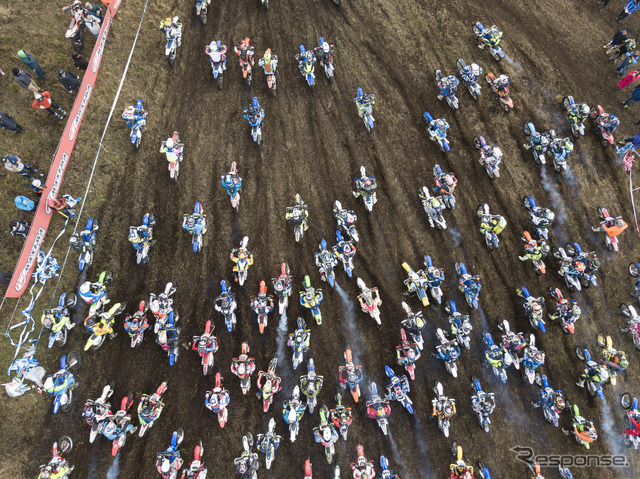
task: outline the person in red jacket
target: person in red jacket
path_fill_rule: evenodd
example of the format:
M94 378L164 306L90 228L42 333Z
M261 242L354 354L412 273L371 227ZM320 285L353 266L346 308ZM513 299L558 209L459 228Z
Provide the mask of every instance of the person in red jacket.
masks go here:
M42 94L38 93L34 93L35 100L32 105L33 108L38 109L42 109L46 110L53 115L60 119L62 119L66 112L56 104L52 102L50 94L48 91L44 91Z

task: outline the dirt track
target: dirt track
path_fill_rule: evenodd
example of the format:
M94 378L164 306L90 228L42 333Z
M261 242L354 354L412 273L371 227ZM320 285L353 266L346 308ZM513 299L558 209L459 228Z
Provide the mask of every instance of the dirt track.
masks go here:
M288 0L274 0L267 13L254 2L213 2L206 28L195 21L192 2L171 13L183 17L184 36L175 67L165 65L160 34L147 24L140 41L157 43L157 57L137 60L157 63L160 74L145 84L129 85L122 104L141 94L151 115L140 152L129 153L129 171L107 170L113 177L106 208L91 214L100 218L100 245L90 278L107 268L117 273L110 297L134 305L172 279L180 283L176 297L184 344L203 330L206 319L214 318L221 350L215 356L231 395L229 422L223 431L204 405L204 395L214 379L202 376L198 355L184 348L174 368L149 334L140 350L133 351L124 332L98 352L84 354L76 405L70 415L51 416L45 439L35 448L39 463L45 462L50 442L62 432L72 433L78 445L71 457L77 477L104 477L112 460L106 439L89 446L87 426L79 418L84 399L97 396L105 383L117 382L113 404L130 391L151 393L163 379L169 383L163 416L143 440L131 437L120 457L120 478L155 477L155 453L166 448L172 430L181 426L187 432L182 455L189 462L197 439L203 439L211 477L233 477L232 459L240 454L243 433L260 433L273 415L283 439L270 473L261 468L260 477L302 477L304 458L311 457L317 477L331 477L321 446L314 443L311 431L318 423L318 414L304 416L298 440L292 446L281 418L282 401L289 397L300 372L292 373L289 350L278 367L284 387L266 416L253 393L243 397L228 365L246 339L259 368L265 369L277 350L278 318L271 317L264 337L260 337L247 301L260 282L276 276L282 261L289 262L297 291L305 274L321 286L312 258L322 237L334 244L335 224L330 207L335 198L358 213L360 238L354 273L382 291L382 328L356 309L357 336L349 333L349 315L339 295L324 283L323 326L312 325L311 354L326 383L318 401L332 407L343 349L352 346L364 367L366 380L384 384L384 364L393 365L402 316L403 260L418 268L426 253L447 273L446 296L468 311L454 287L454 261L462 261L482 277L481 312L475 312L472 352L463 352L458 379L453 379L431 355L436 327L444 326L441 308L428 307L425 350L410 395L417 410L415 418L393 403L389 438L384 437L361 403L356 406L348 443L337 442L337 459L345 478L360 442L371 460L385 454L401 477L448 477L450 440L458 440L470 461L482 460L496 478L524 474L524 467L507 448L517 445L533 447L536 453L580 454L577 444L544 421L541 411L529 407L535 391L511 371L507 385L498 384L481 362L483 313L495 338L497 317L509 318L516 330L531 331L514 288L524 284L537 296L561 284L552 259L547 277L536 278L529 265L518 262L523 247L519 237L528 221L520 199L529 194L558 213L553 242L577 241L601 257L601 287L575 294L584 313L574 337L564 336L557 324L548 324L547 335L535 334L547 356L546 375L595 422L601 437L589 454L615 453L603 428L601 405L573 384L582 367L572 352L581 343L595 351L595 334L604 330L633 359L629 372L605 392L618 430L622 424L619 397L638 376L637 356L627 338L620 338L617 304L628 301L632 282L625 271L637 242L631 227L622 237L621 251L615 257L604 250L602 238L588 232L596 220L595 207L600 204L632 221L625 173L591 133L578 141L571 160L573 179L559 179L549 170L546 192L530 153L523 149L522 122L529 121L567 136L570 132L560 105L565 94L620 114L614 79L601 47L615 31L613 18L597 16L596 5L545 1L535 7L522 2L496 6L494 2L348 2L338 9L328 0L303 5ZM433 70L453 73L457 58L478 62L484 70L510 74L516 110L505 116L485 86L478 104L460 87L461 110L453 112L437 101ZM270 99L262 73L256 68L251 93L242 84L236 60L230 55L222 92L214 85L203 49L212 39L221 39L230 47L249 35L260 56L268 46L279 56L278 97ZM446 217L462 237L430 229L417 196L419 186L433 184L431 169L436 162L459 178L457 209ZM228 253L246 234L255 259L244 288L234 287L239 301L238 330L230 336L212 306L221 279L232 279ZM321 35L337 44L336 81L330 86L318 71L318 86L310 92L292 59L302 41L310 49ZM157 240L149 267L139 268L125 234L129 225L138 224L146 210L158 216ZM474 373L499 399L490 435L484 434L471 411L468 377ZM508 219L499 250L488 254L477 231L476 206L484 201ZM455 397L460 411L452 426L452 438L445 440L430 417L434 381L442 381L447 395ZM496 64L486 52L478 50L470 27L475 20L499 25L505 32L503 48L514 61ZM491 182L480 165L471 139L478 134L499 142L505 154L499 180ZM180 229L181 215L192 211L194 201L202 202L209 225L202 254L192 253L188 234ZM158 144L177 128L186 147L178 184L170 181ZM371 215L350 194L361 164L378 177L378 202ZM427 137L420 115L425 110L449 120L452 152L443 156ZM298 245L283 212L298 191L310 206L310 228ZM241 110L255 94L266 108L262 148L253 146ZM239 214L233 211L218 179L234 160L245 177ZM358 86L376 94L376 129L369 137L351 101ZM638 477L638 462L629 454L632 467L624 470L573 470L575 477ZM128 132L118 121L107 136L107 145L127 152ZM340 271L337 280L354 302L358 287ZM292 301L287 329L290 333L303 309ZM75 331L70 345L80 350L87 337ZM621 115L624 134L631 134L632 114ZM162 104L149 97L157 89L168 90Z

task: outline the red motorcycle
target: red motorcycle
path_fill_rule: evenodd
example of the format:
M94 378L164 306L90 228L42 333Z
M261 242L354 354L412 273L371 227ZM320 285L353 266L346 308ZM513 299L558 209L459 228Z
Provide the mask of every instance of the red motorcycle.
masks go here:
M241 346L241 355L237 358L233 358L231 364L231 372L239 378L241 382L241 388L244 396L250 388L250 384L251 376L255 370L255 359L248 356L250 349L248 343L243 342Z
M218 349L218 340L212 333L215 328L215 324L211 320L207 320L205 327L204 335L193 337L192 350L196 350L202 359L201 362L203 369L203 374L207 375L212 372L214 364L214 354Z
M401 327L401 344L396 347L397 360L398 364L403 365L412 380L415 380L415 363L421 356L421 354L418 345L414 342L408 341L407 335L405 330Z
M251 296L250 301L250 306L256 314L260 333L263 334L268 321L268 315L274 310L274 301L272 296L267 294L267 289L265 281L261 281L258 295Z
M571 334L575 333L575 323L579 318L581 313L581 309L576 303L575 299L568 300L564 298L559 288L550 288L550 293L552 297L556 302L556 313L549 316L552 320L558 318L560 322L561 327L564 333Z
M222 387L222 377L218 371L215 377L215 385L212 391L207 391L205 398L205 406L213 412L217 413L219 424L221 428L224 428L228 417L228 411L227 407L230 400L229 392Z
M616 116L605 113L603 107L598 104L597 108L591 108L590 116L595 122L597 134L600 138L601 144L605 147L607 147L614 144L614 138L611 129L615 129L618 125L619 121Z
M125 330L129 335L131 339L131 347L134 348L140 345L143 340L144 333L149 327L148 320L146 314L148 307L143 299L139 304L138 310L132 315L127 315L124 320L124 326Z
M259 391L257 394L258 398L262 398L263 402L263 412L267 412L273 400L273 395L281 390L281 378L275 375L277 363L277 358L273 358L271 361L267 372L261 371L259 372L257 380L257 387Z
M201 462L201 458L203 455L204 450L203 447L201 440L194 450L194 460L190 464L188 469L183 469L181 479L206 479L207 473L207 467Z
M638 450L638 445L640 441L640 413L638 410L638 400L635 396L632 401L629 393L624 393L621 399L621 405L626 411L626 412L623 422L624 428L621 432L623 442L628 446L633 445L634 449Z
M82 33L86 26L84 18L84 9L80 0L76 0L73 4L62 8L63 13L64 12L71 9L72 18L65 36L71 40L73 48L78 52L82 51L83 45Z

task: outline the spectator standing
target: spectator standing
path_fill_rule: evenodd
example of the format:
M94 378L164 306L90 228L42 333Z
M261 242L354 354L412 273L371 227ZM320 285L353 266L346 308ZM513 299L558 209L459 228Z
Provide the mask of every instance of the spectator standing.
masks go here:
M17 84L23 88L28 89L36 93L40 92L41 90L37 84L33 80L32 75L28 72L21 68L13 68L12 71L14 79Z
M86 71L88 67L88 62L78 53L73 53L72 56L73 61L75 66L79 69L85 70Z
M37 196L41 196L44 191L45 187L44 183L40 180L39 179L35 179L31 182L30 186Z
M24 133L25 129L20 125L7 113L0 113L0 128L13 131L16 133Z
M59 69L58 72L58 78L63 87L71 94L80 87L81 84L78 76L71 72L67 70L63 70Z
M617 18L617 22L619 23L625 18L629 15L635 12L640 6L640 0L630 0L625 6Z
M630 84L640 79L640 74L637 70L633 70L625 75L620 81L618 85L618 89L622 89L629 85Z
M63 119L63 115L65 115L66 111L59 107L59 106L52 102L50 94L47 90L42 93L43 94L35 93L34 94L35 99L32 105L33 108L38 109L43 109L60 119Z
M38 173L39 176L44 176L41 174L39 174L37 169L31 167L22 162L22 161L18 156L12 155L6 155L0 159L0 161L4 163L7 170L17 173L32 180L37 179L30 173Z
M34 71L41 79L45 79L45 73L38 63L33 57L33 56L23 50L19 50L17 53L18 56L26 66Z
M627 108L632 104L636 102L640 101L640 86L637 86L632 92L631 96L628 99L623 102L623 108Z

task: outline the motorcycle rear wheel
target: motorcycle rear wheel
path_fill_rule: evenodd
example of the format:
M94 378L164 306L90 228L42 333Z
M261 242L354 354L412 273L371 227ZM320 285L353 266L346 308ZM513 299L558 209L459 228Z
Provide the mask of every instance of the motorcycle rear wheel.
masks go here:
M80 367L81 363L81 358L80 353L76 352L77 351L73 351L69 353L68 352L67 358L68 370L73 371L77 370Z
M585 359L585 355L583 349L585 349L581 346L576 346L575 348L575 352L578 358L582 361L586 360Z
M63 455L70 454L73 450L74 446L73 441L70 436L64 435L65 436L61 436L58 440L58 444L59 454Z
M482 144L481 137L479 136L475 136L473 139L473 141L475 148L479 150L482 148Z
M637 264L635 263L630 263L628 267L628 270L631 276L636 277L640 275L640 269L639 269Z
M498 62L500 62L502 57L495 51L491 49L489 50L492 57Z
M621 396L621 397L620 401L621 405L624 409L629 409L631 405L631 401L632 402L630 393L626 392Z

